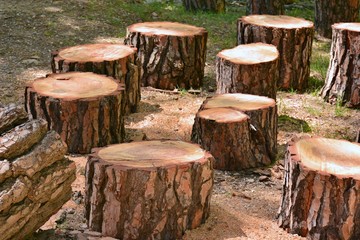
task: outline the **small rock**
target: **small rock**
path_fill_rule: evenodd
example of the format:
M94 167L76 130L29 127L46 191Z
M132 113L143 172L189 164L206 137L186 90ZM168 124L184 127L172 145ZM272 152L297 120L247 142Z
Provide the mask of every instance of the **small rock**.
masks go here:
M265 170L261 169L257 169L252 172L259 175L261 175L269 177L271 176L271 172L270 169L263 169Z
M62 224L66 219L66 215L67 215L66 211L63 211L60 215L58 219L57 219L54 221L58 224Z
M83 233L77 230L73 230L68 233L71 235L77 235Z
M254 179L250 178L251 179L247 179L246 182L249 183L254 183L256 181Z
M80 228L85 229L87 228L87 224L84 224L80 225Z
M39 61L35 59L29 58L31 59L26 59L22 61L23 64L28 65L35 65L39 63Z
M96 237L100 237L103 235L99 232L92 231L88 230L85 230L84 233L85 234L89 236Z
M66 213L67 211L67 214L74 214L75 213L75 209L73 208L69 208L71 209L67 209Z
M260 176L259 178L259 182L265 182L270 180L269 177L265 176Z

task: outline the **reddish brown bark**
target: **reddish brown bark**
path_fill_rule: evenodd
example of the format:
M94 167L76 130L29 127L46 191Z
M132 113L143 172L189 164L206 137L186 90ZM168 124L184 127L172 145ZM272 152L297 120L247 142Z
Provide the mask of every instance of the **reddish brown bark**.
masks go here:
M225 12L225 0L183 0L183 3L187 11L198 11L200 10L205 11L209 11L218 13L222 13Z
M247 0L247 2L246 15L261 14L280 15L284 14L284 4L283 0Z

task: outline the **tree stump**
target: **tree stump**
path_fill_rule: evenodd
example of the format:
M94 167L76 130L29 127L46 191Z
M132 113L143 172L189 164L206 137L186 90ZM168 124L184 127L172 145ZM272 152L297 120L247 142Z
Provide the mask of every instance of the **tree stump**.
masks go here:
M224 50L217 54L216 61L216 71L217 93L221 94L224 93L245 93L269 97L275 99L276 99L278 72L278 58L279 54L275 46L261 43L240 45L234 48Z
M86 216L90 230L101 231L103 235L123 239L180 239L186 230L196 228L208 218L210 207L210 201L213 184L213 157L197 145L178 141L146 141L113 145L95 150L89 157L86 168L86 193L85 198Z
M360 37L360 23L340 23L333 25L333 33L330 62L324 86L321 91L321 95L324 100L332 104L339 103L348 107L352 107L356 108L360 107L360 49L359 45Z
M278 15L280 15L284 14L284 4L283 0L247 0L246 11L246 15L261 14Z
M340 1L336 0L315 0L315 29L317 33L321 36L328 38L332 38L332 31L331 26L336 23L345 22L357 22L359 14L359 0L344 0Z
M282 199L279 211L279 225L292 233L297 234L310 239L335 239L339 240L346 239L360 239L360 224L359 220L360 206L360 145L346 141L315 137L312 138L295 139L289 143L285 159L285 174Z
M136 112L138 104L140 100L140 81L139 68L136 62L136 49L125 45L119 44L101 43L99 44L92 44L80 45L57 50L51 53L52 59L51 64L53 73L61 73L73 71L88 72L92 72L109 76L114 78L120 81L120 83L125 84L125 93L127 102L125 103L126 109L125 107L126 114L133 112Z
M172 90L176 88L195 89L201 87L204 74L204 70L206 54L207 32L204 28L173 22L147 22L130 25L127 29L127 35L125 41L126 45L132 45L138 49L138 57L142 67L141 72L141 81L143 86L150 86L155 88Z
M28 119L28 115L23 107L24 106L18 106L14 104L10 104L10 105L3 107L5 108L0 108L0 133L4 132L18 125L27 121Z
M25 96L26 100L26 110L31 114L34 119L43 118L47 120L49 129L53 129L60 134L61 138L66 142L70 153L89 153L92 147L103 146L113 143L118 143L124 141L124 116L123 97L124 89L112 78L92 73L70 72L69 73L51 74L44 78L37 79L26 88Z
M250 16L245 16L239 19L237 24L238 28L238 44L244 44L257 42L261 42L275 45L279 52L279 80L277 84L278 88L286 90L296 90L300 92L303 92L307 86L310 72L310 61L314 31L313 23L300 18L296 18L288 16L258 15L252 15Z
M275 160L277 151L276 149L277 139L277 112L275 100L266 97L244 94L223 94L209 98L203 103L195 117L191 138L193 142L199 143L203 148L207 150L214 156L215 160L214 168L225 170L237 170L268 165Z
M200 10L205 11L209 11L217 13L224 13L225 11L225 0L212 0L208 1L198 0L183 0L183 3L187 11L198 11Z
M357 133L356 142L359 143L360 143L360 128Z

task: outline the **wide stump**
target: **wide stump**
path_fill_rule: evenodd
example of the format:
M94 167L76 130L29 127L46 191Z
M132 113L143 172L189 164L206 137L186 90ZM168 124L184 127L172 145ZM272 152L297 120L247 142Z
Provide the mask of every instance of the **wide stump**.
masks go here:
M61 138L66 142L70 153L89 153L93 147L104 146L108 144L122 142L124 139L124 112L123 101L124 89L112 78L92 73L69 72L60 74L51 74L44 78L37 79L32 83L27 86L25 94L26 102L26 110L31 114L34 119L43 118L47 120L49 129L53 129L60 134Z
M338 240L347 239L360 239L360 144L345 141L315 137L311 138L295 139L289 143L285 159L285 173L281 206L279 210L279 225L290 232L311 239L334 239Z
M132 45L138 49L138 56L141 66L141 81L143 86L150 86L155 88L172 90L176 88L183 88L188 89L192 88L196 89L201 87L204 74L204 70L206 54L207 32L204 28L173 22L145 22L131 25L127 29L127 35L125 41L126 45Z
M229 93L244 93L270 97L271 98L276 99L278 75L278 58L279 54L275 46L262 43L253 43L251 44L240 45L234 48L224 50L217 54L216 59L216 72L217 92L218 94Z
M279 76L279 80L277 84L278 88L286 90L296 90L302 92L307 88L310 71L310 61L314 31L313 23L304 19L281 15L252 15L250 16L245 16L239 19L237 24L238 28L237 35L238 44L243 44L261 42L275 45L279 52L279 62L278 66Z
M268 165L276 159L277 129L277 110L275 100L266 97L244 94L224 94L208 98L202 105L196 115L191 138L193 142L199 143L202 147L210 152L214 156L215 160L214 168L225 170L237 170Z
M321 91L321 95L324 100L333 104L339 103L348 107L360 108L360 73L359 69L360 65L360 23L340 23L332 25L333 31L330 62L324 86Z
M139 68L136 62L136 54L137 50L128 46L120 44L101 43L97 44L87 44L64 48L51 53L52 58L51 63L53 73L61 73L73 71L88 72L92 72L105 75L110 76L120 81L120 83L125 84L125 93L127 102L125 104L126 113L136 112L141 96Z
M100 232L104 235L122 239L180 239L186 230L196 228L208 218L210 209L210 201L213 184L213 157L197 145L178 141L147 141L145 142L136 142L113 145L95 150L89 157L86 168L86 193L85 197L86 217L90 229Z

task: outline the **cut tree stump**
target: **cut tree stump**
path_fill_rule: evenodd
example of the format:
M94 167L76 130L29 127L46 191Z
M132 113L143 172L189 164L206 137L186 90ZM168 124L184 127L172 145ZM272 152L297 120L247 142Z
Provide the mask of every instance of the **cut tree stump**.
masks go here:
M277 110L275 100L265 97L246 94L223 94L209 98L203 103L195 117L191 138L193 142L198 143L205 149L209 151L215 158L214 168L225 170L237 170L268 165L275 160L277 152L276 148L277 140Z
M225 11L225 0L206 0L208 1L200 0L183 0L183 3L187 11L209 11L217 13L224 13Z
M0 109L0 134L18 125L27 121L28 119L28 115L23 106L19 106L14 104L11 104Z
M360 103L360 47L359 43L360 39L360 23L340 23L333 25L333 33L330 62L324 86L321 91L321 95L324 100L332 104L336 104L346 105L347 107L360 108Z
M262 43L253 43L251 44L240 45L234 48L224 50L217 54L216 61L216 72L217 92L218 94L229 93L244 93L270 97L271 98L276 99L278 72L278 60L279 54L275 46Z
M357 22L359 14L359 0L315 0L315 29L317 33L321 36L328 38L332 38L332 30L331 26L336 23L347 22Z
M127 35L125 41L126 45L132 45L138 49L138 56L141 67L141 81L143 86L150 86L155 88L172 90L176 88L183 88L188 89L192 88L196 89L201 87L204 74L204 70L206 54L207 32L204 28L173 22L145 22L131 25L127 29Z
M261 14L277 15L281 15L284 14L284 1L282 0L247 0L246 11L246 15Z
M313 23L304 19L287 16L269 15L252 15L250 16L245 16L239 19L237 24L238 28L237 34L238 44L246 44L250 43L261 42L275 45L279 52L279 80L277 84L279 89L290 90L295 90L302 92L307 88L310 71L310 60L314 35L314 30Z
M95 150L89 157L86 168L86 189L85 200L86 216L90 230L102 232L103 235L123 239L180 239L186 230L196 228L208 218L210 209L210 201L213 184L213 157L197 145L179 141L145 141L113 145Z
M51 52L52 59L51 64L53 73L61 73L73 71L86 72L91 72L99 74L103 74L114 78L120 81L120 83L125 84L125 93L127 102L125 104L125 109L126 113L136 112L138 104L140 100L140 82L139 67L136 61L136 49L122 44L100 43L98 44L91 44L81 45L65 48Z
M346 141L315 137L311 138L295 139L289 143L285 159L285 174L282 199L279 211L279 225L283 228L294 234L298 234L309 239L317 239L321 240L332 239L341 240L360 239L360 203L360 145Z
M90 153L91 148L104 146L109 144L122 142L124 139L124 110L123 101L124 89L112 78L92 73L70 72L69 73L51 74L44 78L37 79L26 88L25 96L26 100L26 109L31 114L34 119L43 118L47 120L49 129L53 129L58 132L67 145L70 153Z

